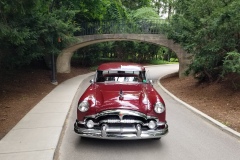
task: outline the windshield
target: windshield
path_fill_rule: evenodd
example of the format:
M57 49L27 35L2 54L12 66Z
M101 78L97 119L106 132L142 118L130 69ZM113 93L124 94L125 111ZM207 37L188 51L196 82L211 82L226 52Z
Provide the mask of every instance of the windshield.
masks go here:
M107 71L97 71L96 80L96 82L146 82L145 71L122 71L114 70L111 70Z

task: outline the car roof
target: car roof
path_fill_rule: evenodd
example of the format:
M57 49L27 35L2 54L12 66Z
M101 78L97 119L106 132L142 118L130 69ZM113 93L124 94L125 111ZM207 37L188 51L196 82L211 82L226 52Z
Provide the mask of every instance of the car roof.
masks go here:
M114 70L127 71L125 70L130 71L145 71L145 68L141 65L136 63L124 62L111 62L109 63L104 63L99 66L97 70L103 71L106 70Z

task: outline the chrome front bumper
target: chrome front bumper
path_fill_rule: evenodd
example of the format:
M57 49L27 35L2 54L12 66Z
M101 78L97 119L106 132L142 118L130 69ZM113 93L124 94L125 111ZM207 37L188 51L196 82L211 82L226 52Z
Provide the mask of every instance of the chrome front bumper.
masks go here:
M89 129L84 125L84 122L76 121L74 125L74 131L78 134L83 137L97 138L102 139L116 139L120 140L135 139L155 139L160 138L168 133L168 126L166 122L163 124L162 122L158 123L158 127L155 129L146 129L146 127L142 130L142 125L138 124L132 124L125 126L126 125L117 126L113 126L106 124L101 125L97 128Z

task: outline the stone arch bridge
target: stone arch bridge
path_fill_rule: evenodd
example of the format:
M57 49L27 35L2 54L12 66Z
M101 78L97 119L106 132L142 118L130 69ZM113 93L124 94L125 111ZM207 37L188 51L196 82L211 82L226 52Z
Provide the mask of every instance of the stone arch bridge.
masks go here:
M124 28L126 29L126 25L124 23L124 26L117 25L119 28L116 29L117 32L107 33L102 31L102 29L100 33L99 30L100 30L98 25L93 25L97 26L98 33L96 33L96 27L95 27L94 31L95 33L90 33L93 35L87 35L77 36L78 41L73 45L72 45L67 48L66 48L58 55L56 65L58 74L59 73L70 73L71 71L71 56L72 58L74 52L80 48L93 44L102 42L111 41L138 41L155 44L157 45L164 46L170 49L174 52L175 52L179 60L179 77L184 77L184 73L188 66L191 60L191 54L188 54L179 44L175 44L173 40L169 40L165 35L161 33L160 34L158 29L157 31L158 33L148 28L141 28L141 32L139 33L126 33L123 31L119 31ZM107 32L110 32L109 28L108 30L107 28ZM118 32L122 32L120 33L116 33ZM129 29L129 24L128 27Z

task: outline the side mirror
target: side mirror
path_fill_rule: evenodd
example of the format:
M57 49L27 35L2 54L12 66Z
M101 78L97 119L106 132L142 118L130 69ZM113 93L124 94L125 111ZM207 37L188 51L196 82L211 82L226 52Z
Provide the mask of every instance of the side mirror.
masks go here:
M90 81L91 84L94 84L94 80L92 78Z

